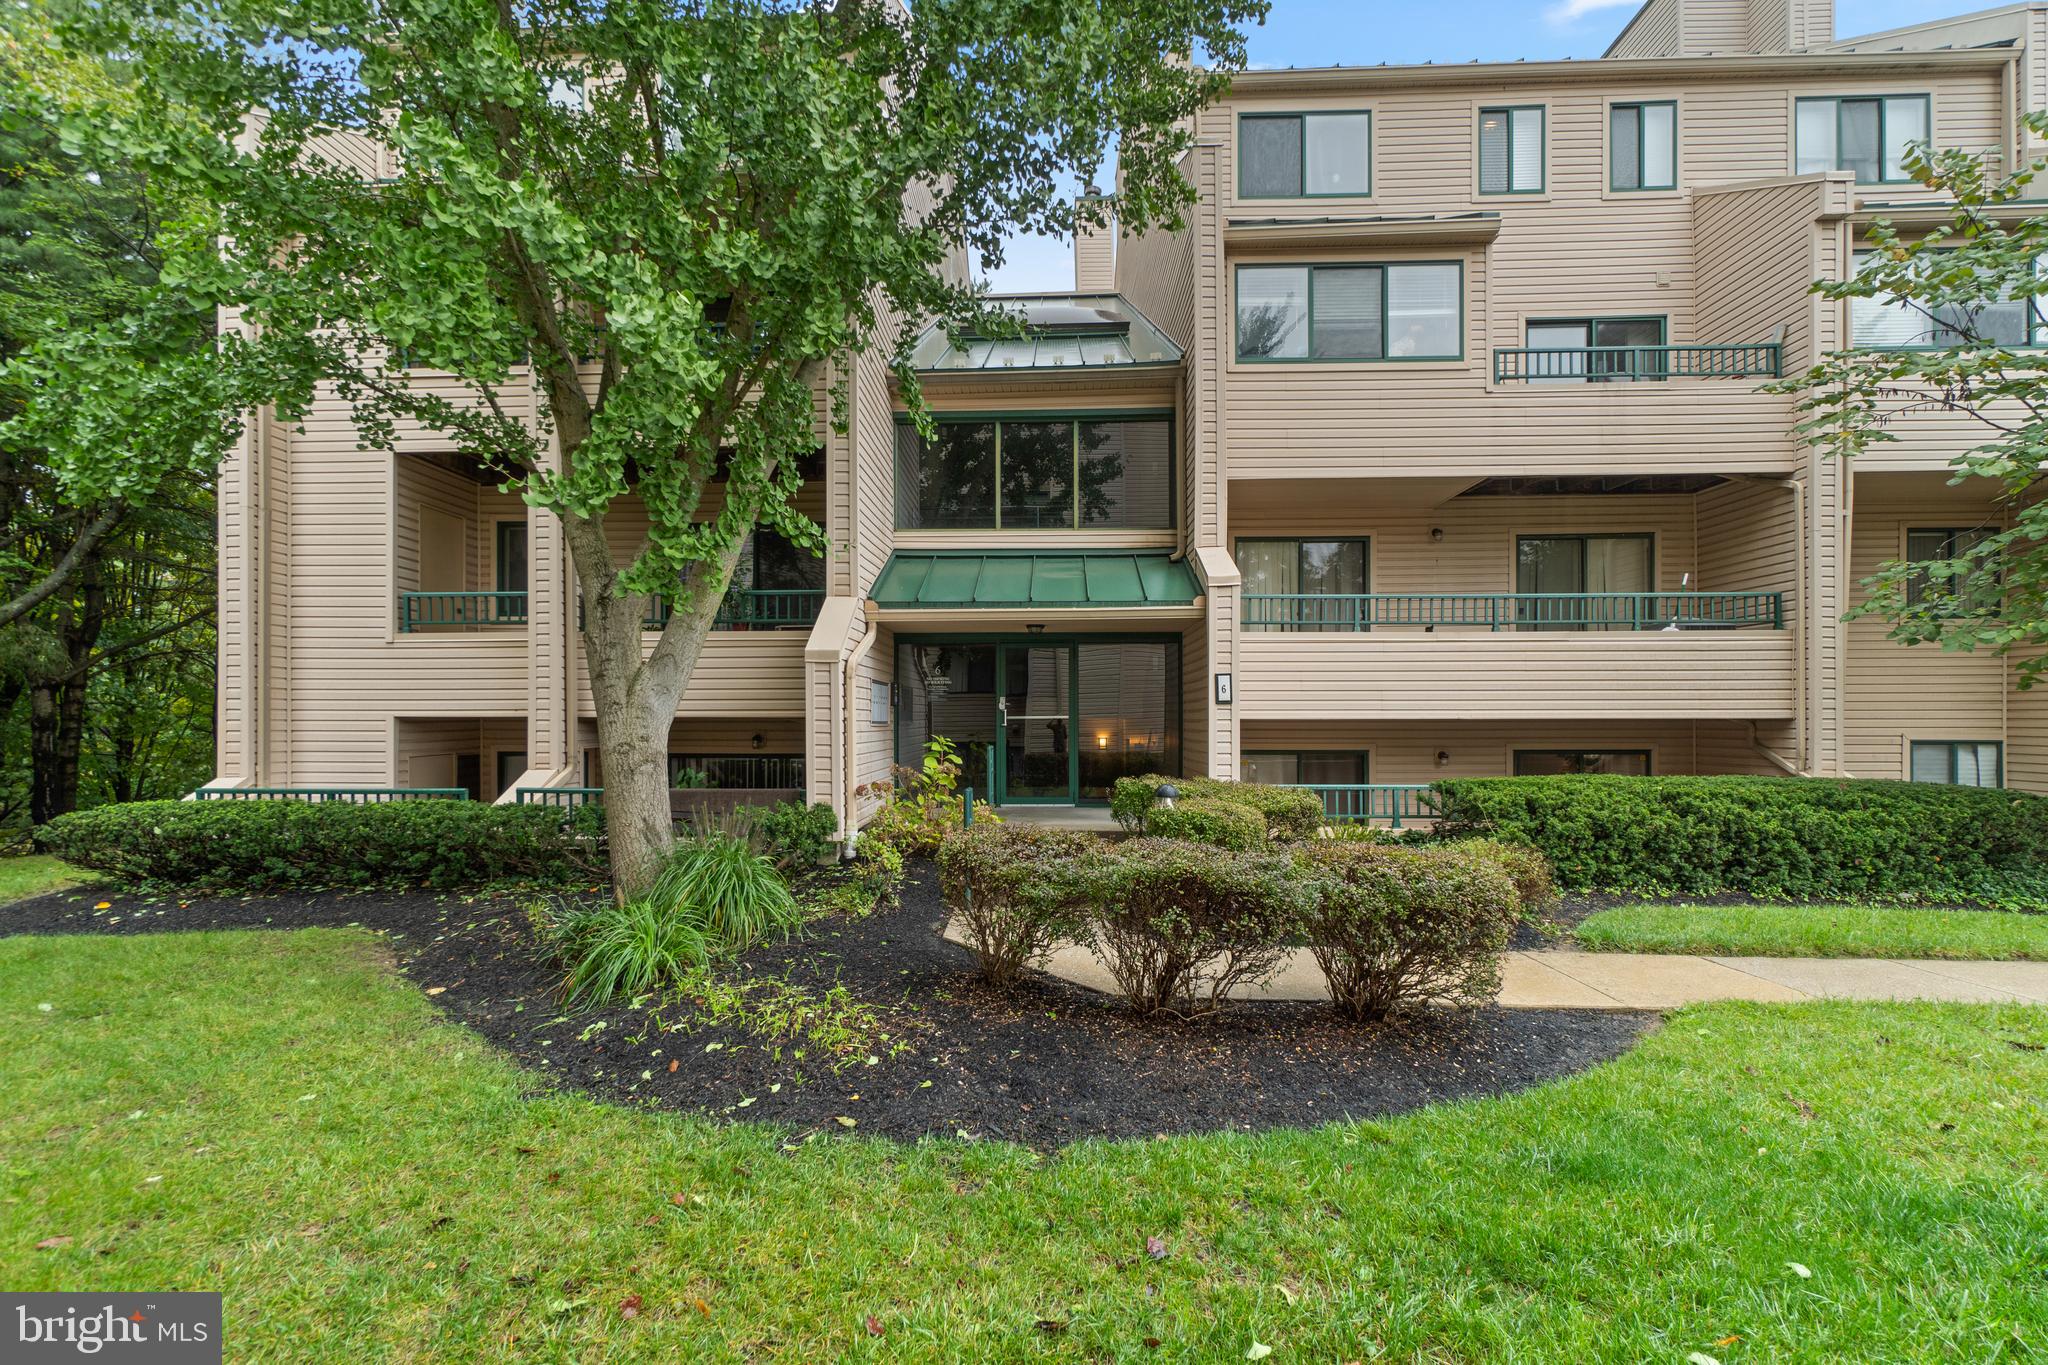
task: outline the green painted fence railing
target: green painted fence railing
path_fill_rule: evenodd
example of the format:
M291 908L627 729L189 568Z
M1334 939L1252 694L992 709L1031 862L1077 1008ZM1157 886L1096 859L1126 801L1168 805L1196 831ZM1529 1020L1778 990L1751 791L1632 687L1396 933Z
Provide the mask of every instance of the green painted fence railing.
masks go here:
M435 628L525 624L528 619L528 594L524 592L408 592L398 594L398 629L403 633Z
M1494 382L1579 383L1657 381L1672 378L1777 378L1782 371L1782 346L1778 341L1730 345L1692 345L1495 348L1494 353Z
M534 788L522 787L516 789L515 795L516 805L538 805L571 808L587 804L602 804L603 788L584 787Z
M713 621L713 630L807 628L816 622L827 593L821 590L733 590L728 593ZM655 601L643 621L643 629L659 630L665 627L672 614L671 604ZM581 607L579 602L579 629L581 625Z
M1501 630L1580 630L1673 631L1784 628L1783 594L1778 592L1687 592L1679 593L1315 594L1249 594L1244 597L1244 625L1252 631L1313 632L1357 632L1379 627L1453 627Z
M335 801L362 804L435 799L469 800L469 793L462 788L334 787L206 787L195 790L193 797L198 800L293 800L315 802Z
M1436 811L1430 799L1431 789L1425 785L1381 784L1354 785L1292 784L1315 793L1322 799L1327 818L1338 823L1385 821L1398 830L1407 821L1435 818Z

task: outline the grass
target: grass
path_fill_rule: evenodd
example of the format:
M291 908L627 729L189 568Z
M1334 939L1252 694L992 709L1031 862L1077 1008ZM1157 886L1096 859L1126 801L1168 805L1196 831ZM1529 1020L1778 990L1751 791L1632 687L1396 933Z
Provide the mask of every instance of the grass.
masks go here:
M80 884L91 879L91 874L46 854L0 858L0 904L29 898Z
M360 931L301 931L0 940L0 1281L14 1291L114 1285L223 1290L229 1358L271 1360L1241 1360L1260 1342L1276 1362L1344 1359L1682 1361L2018 1359L2048 1349L2048 1010L2014 1006L1718 1005L1681 1011L1636 1051L1593 1074L1512 1097L1306 1131L1079 1146L1049 1157L1002 1144L816 1139L613 1107L552 1093L441 1016Z
M2048 915L2011 912L1843 906L1757 906L1643 905L1598 911L1576 927L1580 945L1598 951L1725 954L1729 955L2048 960Z

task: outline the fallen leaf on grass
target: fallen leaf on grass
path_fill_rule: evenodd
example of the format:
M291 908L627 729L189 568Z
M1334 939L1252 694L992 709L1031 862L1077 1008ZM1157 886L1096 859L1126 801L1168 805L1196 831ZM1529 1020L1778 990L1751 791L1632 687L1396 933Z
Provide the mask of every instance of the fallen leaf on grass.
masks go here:
M1716 1340L1713 1344L1717 1347L1725 1347L1738 1343L1742 1338L1738 1335L1730 1335Z
M1276 1283L1274 1286L1290 1306L1296 1304L1299 1298L1298 1292L1285 1283Z
M73 1238L67 1235L60 1235L47 1238L35 1244L35 1250L49 1250L60 1249L72 1245Z
M883 1326L879 1319L870 1313L865 1319L865 1329L870 1336L879 1337L883 1335Z
M95 910L102 910L112 908L112 903L109 901L101 901L94 906Z
M446 991L447 987L438 986L426 988L425 993L429 996L438 996Z
M1167 1246L1164 1240L1155 1236L1148 1236L1145 1245L1146 1253L1152 1260L1163 1260L1168 1254Z
M1068 1329L1068 1323L1061 1320L1038 1319L1035 1323L1036 1330L1047 1335L1064 1334Z
M711 1310L707 1302L702 1297L693 1299L692 1306L703 1316L707 1318L711 1317Z
M637 1317L640 1313L643 1301L639 1294L629 1294L621 1301L619 1310L621 1318L630 1319Z
M1246 1354L1245 1359L1255 1361L1263 1359L1272 1353L1272 1347L1263 1343L1254 1341Z
M1802 1263L1787 1261L1786 1265L1796 1276L1802 1279L1812 1279L1812 1271Z
M1160 1338L1149 1336L1143 1339L1143 1345L1149 1349L1159 1349L1163 1343Z
M1719 1360L1703 1352L1694 1351L1686 1357L1687 1365L1720 1365Z

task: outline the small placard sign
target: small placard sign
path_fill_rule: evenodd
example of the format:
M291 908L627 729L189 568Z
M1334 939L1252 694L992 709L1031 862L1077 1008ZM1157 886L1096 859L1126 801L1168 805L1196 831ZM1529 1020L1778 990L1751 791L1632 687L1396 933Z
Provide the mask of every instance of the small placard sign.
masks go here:
M1228 673L1217 673L1215 677L1215 700L1220 705L1232 705L1233 697L1232 675Z

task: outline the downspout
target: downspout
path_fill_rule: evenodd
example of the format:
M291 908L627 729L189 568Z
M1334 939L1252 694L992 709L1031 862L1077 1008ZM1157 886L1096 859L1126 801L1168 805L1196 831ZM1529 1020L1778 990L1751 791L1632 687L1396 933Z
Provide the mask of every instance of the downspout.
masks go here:
M878 639L879 632L872 619L865 619L863 635L848 655L843 667L842 686L844 708L842 716L843 738L840 748L841 766L838 785L843 801L843 827L845 852L850 857L855 851L858 835L858 808L854 791L858 762L855 737L857 700L856 675L859 666Z

